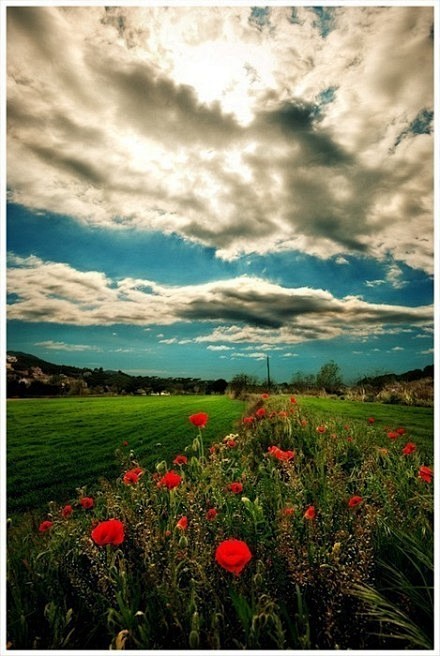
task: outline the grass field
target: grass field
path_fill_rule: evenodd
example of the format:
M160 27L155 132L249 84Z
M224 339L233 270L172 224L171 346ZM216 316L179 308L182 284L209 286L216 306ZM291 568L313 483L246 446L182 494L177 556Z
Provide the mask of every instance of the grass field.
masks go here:
M8 524L7 588L8 608L8 639L11 649L296 649L368 650L383 653L390 649L431 649L433 645L433 519L432 410L299 397L261 395L247 405L224 397L110 398L10 402L8 409L8 480L13 518ZM187 417L200 411L210 415L207 429L192 426ZM172 464L175 455L186 452L187 462ZM201 449L199 438L202 434L212 449ZM74 490L88 481L87 491Z
M186 417L200 411L208 412L210 418L204 433L206 444L212 443L219 434L227 434L243 414L245 406L242 401L234 401L224 396L179 396L175 397L123 397L20 400L8 401L7 409L8 513L13 514L47 507L48 500L61 501L74 495L76 487L96 484L98 477L115 478L120 472L120 463L115 456L116 449L128 451L133 448L145 467L153 467L158 460L172 458L183 450L193 439L193 428ZM124 441L128 441L128 447L122 447Z
M95 485L99 477L114 478L120 473L120 463L115 455L117 449L128 451L133 449L144 467L152 469L157 461L163 459L170 460L192 442L193 434L192 427L187 418L190 414L200 411L208 412L210 419L204 433L205 443L209 444L234 429L234 425L246 411L245 403L222 396L178 396L174 397L124 397L15 400L7 403L8 513L13 514L47 508L48 500L61 501L74 495L77 486ZM420 449L430 456L433 450L433 412L431 408L419 408L306 397L297 397L302 409L324 422L327 417L338 417L347 421L365 420L369 416L375 416L377 428L405 426L409 439L416 440ZM122 447L124 441L128 441L128 447Z

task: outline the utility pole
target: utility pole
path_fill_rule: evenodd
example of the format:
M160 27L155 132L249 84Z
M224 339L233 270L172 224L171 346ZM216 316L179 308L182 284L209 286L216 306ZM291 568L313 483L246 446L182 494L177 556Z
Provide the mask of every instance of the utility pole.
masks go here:
M270 378L270 373L269 360L269 356L266 357L267 373L267 387L269 391L271 383Z

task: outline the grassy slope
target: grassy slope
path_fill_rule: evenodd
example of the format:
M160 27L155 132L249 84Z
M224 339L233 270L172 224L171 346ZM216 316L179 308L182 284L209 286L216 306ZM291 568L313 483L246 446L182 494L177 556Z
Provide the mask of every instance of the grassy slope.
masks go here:
M198 431L188 422L188 416L199 411L207 412L210 418L204 433L206 444L210 443L220 435L227 434L244 412L244 403L220 396L184 396L180 397L136 397L44 399L7 402L8 513L47 507L48 500L66 501L74 495L77 486L94 485L100 476L114 478L120 475L120 466L115 456L115 450L121 447L126 439L144 466L151 467L161 458L169 461L191 443Z

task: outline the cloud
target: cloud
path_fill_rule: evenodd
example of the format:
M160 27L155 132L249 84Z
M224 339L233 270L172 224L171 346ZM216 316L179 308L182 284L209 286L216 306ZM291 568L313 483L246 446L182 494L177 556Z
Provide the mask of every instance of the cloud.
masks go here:
M92 350L94 351L101 350L98 347L90 345L75 344L71 344L58 341L48 340L44 341L35 343L35 346L43 347L47 349L61 351L79 352Z
M9 320L66 324L82 326L127 324L140 326L171 325L180 323L205 324L214 328L210 333L179 340L175 337L159 339L160 343L169 344L193 342L228 345L232 343L260 343L263 351L272 345L301 343L310 340L327 340L342 335L353 337L398 333L413 330L407 326L431 327L433 317L433 306L410 307L366 302L357 296L349 296L339 299L326 290L304 287L288 288L261 278L246 276L200 284L180 286L161 285L149 280L126 278L116 281L97 271L81 272L66 264L47 262L34 257L22 258L12 255L8 278L8 291L15 299L7 307Z
M230 355L231 360L232 359L241 359L243 358L259 360L266 360L267 356L265 353L259 352L246 353L240 352L235 352Z
M385 284L385 280L379 279L375 279L377 280L366 280L364 284L368 287L376 287Z
M388 268L386 279L394 288L399 289L407 285L408 283L400 278L403 274L403 273L400 267L396 264L391 264Z
M208 345L207 348L208 350L215 351L228 351L230 350L234 348L229 346L223 345Z
M294 250L343 263L347 254L368 255L387 262L392 257L413 267L432 272L433 136L419 117L430 116L433 104L432 7L340 7L320 13L310 7L257 9L241 7L8 7L8 184L10 199L35 210L61 213L91 226L158 231L175 234L214 249L218 256L230 260L244 254Z

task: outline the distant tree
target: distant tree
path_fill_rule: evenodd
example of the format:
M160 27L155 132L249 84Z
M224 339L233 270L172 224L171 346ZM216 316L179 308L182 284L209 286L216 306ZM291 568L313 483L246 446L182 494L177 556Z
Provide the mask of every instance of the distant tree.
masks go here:
M256 377L248 375L244 373L240 373L235 375L229 384L229 388L232 394L235 398L239 397L242 393L252 391L258 386L258 380Z
M291 385L296 390L294 391L302 392L309 389L313 389L316 385L316 378L314 374L306 374L302 372L298 371L293 374L291 381Z
M227 381L223 379L217 379L217 380L210 382L208 386L207 387L207 391L208 393L217 394L224 394L228 385Z
M323 388L326 392L333 393L337 392L342 387L342 378L339 366L332 360L322 366L316 377L316 383L319 388Z

